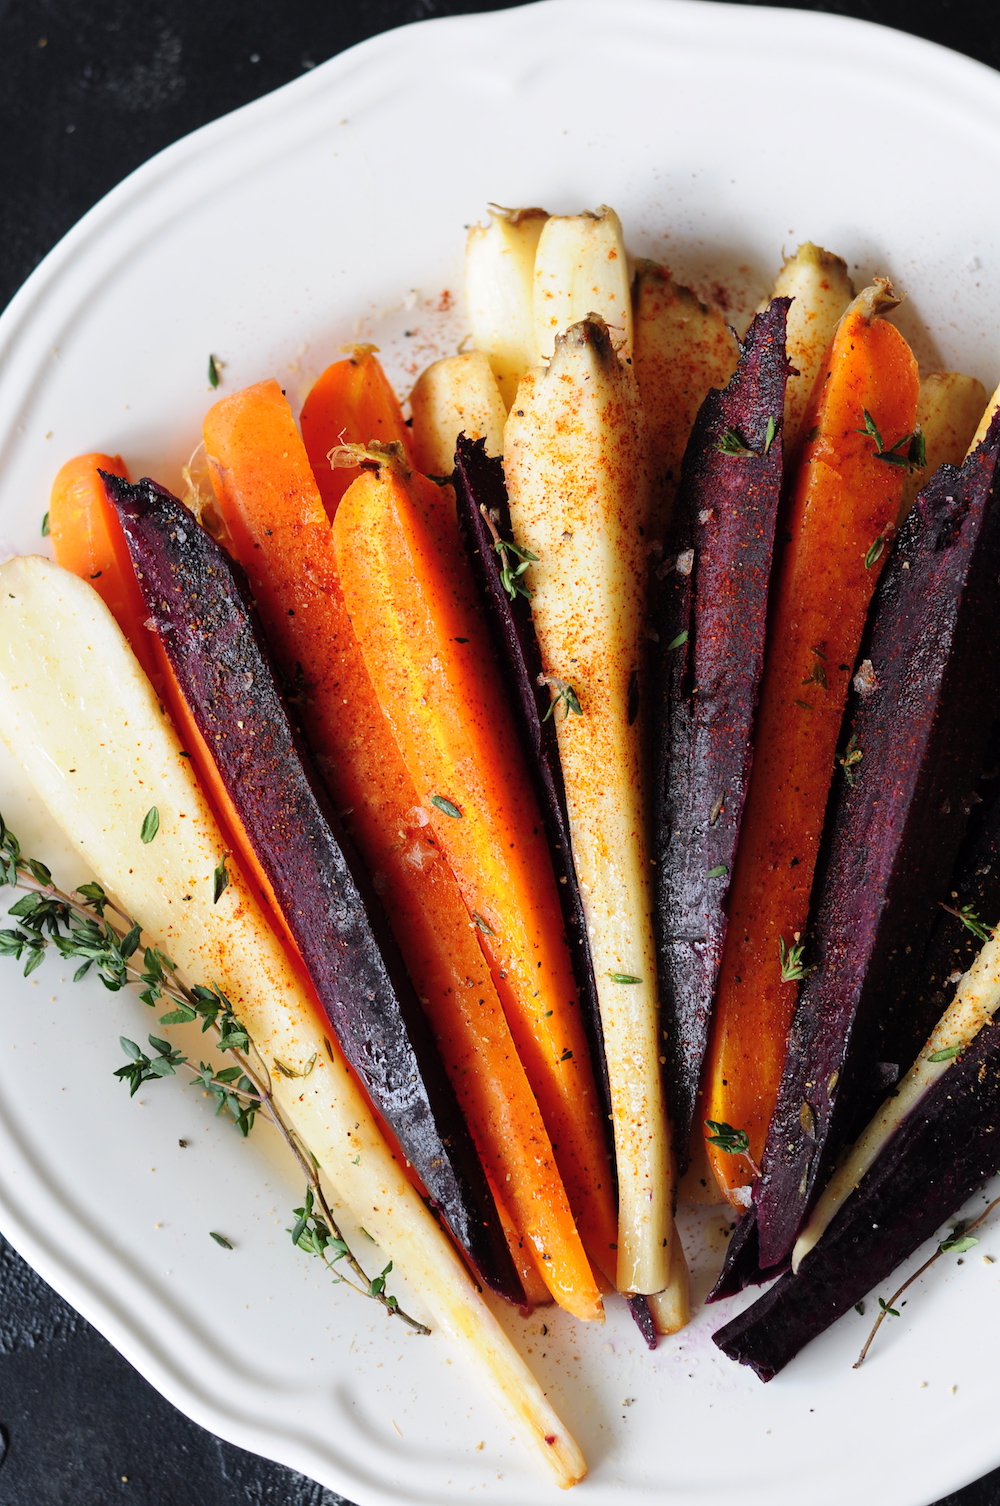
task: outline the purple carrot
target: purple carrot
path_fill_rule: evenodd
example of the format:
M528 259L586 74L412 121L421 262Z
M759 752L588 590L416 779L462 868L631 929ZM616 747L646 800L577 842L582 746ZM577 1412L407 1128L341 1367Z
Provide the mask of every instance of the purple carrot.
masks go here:
M941 1010L914 1009L925 944L946 895L989 744L1000 674L1000 619L995 600L1000 567L1000 507L991 504L1000 453L1000 416L961 469L945 464L918 496L877 589L862 648L848 739L840 756L844 773L832 808L811 936L817 968L804 984L794 1014L779 1094L754 1195L761 1267L772 1268L787 1257L810 1206L838 1154L874 1112L889 1081L908 1068Z
M463 434L458 437L453 478L459 521L480 598L505 675L512 706L531 771L553 859L564 920L605 1119L610 1123L610 1094L596 986L582 902L574 866L551 692L544 680L541 656L534 630L529 599L512 581L513 597L503 584L504 564L513 572L519 563L515 554L500 555L495 544L513 540L502 459L487 456L484 440L471 441Z
M177 499L147 479L135 485L102 472L107 493L120 518L150 617L187 703L276 898L343 1051L473 1265L490 1287L519 1306L526 1301L484 1174L428 1026L374 891L344 834L290 720L242 572Z
M945 1224L946 1219L995 1173L1000 1161L1000 1024L986 1024L960 1058L938 1079L902 1123L855 1192L845 1202L815 1247L804 1257L796 1274L786 1273L757 1301L713 1336L716 1343L730 1357L750 1366L764 1382L769 1380L808 1343L885 1280L896 1267Z
M726 903L751 764L751 733L762 667L768 588L782 475L782 420L788 365L784 348L788 298L777 298L750 325L735 374L724 391L713 390L703 403L689 441L662 564L654 618L660 641L653 760L658 962L666 1042L668 1088L679 1165L685 1167L727 923Z
M627 1302L630 1313L638 1328L649 1350L657 1349L658 1337L648 1299L645 1295L637 1294L628 1297Z
M736 1223L728 1244L722 1269L714 1285L705 1298L706 1305L734 1295L748 1286L765 1282L780 1271L762 1271L760 1267L756 1209L752 1205Z

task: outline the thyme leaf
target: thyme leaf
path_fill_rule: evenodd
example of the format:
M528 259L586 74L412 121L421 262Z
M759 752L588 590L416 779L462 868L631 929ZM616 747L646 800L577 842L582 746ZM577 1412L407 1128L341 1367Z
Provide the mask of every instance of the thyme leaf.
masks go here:
M959 1053L960 1047L958 1045L943 1048L930 1054L927 1060L932 1063L940 1063L946 1061L953 1060Z
M145 813L140 832L141 841L146 845L150 844L155 838L159 830L160 824L160 815L157 807L153 806Z
M994 930L983 922L969 902L958 909L939 901L940 907L960 920L967 929L980 940L985 942L990 940L994 934Z
M224 854L213 871L213 904L217 904L221 896L229 885L229 876L226 864L228 854Z
M462 819L462 810L446 797L435 794L430 796L430 803L444 814L454 819Z
M778 949L781 968L781 981L786 982L800 981L810 973L816 970L814 966L805 966L802 961L805 948L796 934L791 945L787 947L782 936L778 938Z
M531 600L532 593L521 579L531 563L538 562L539 557L530 550L501 538L494 519L485 505L481 503L480 511L493 537L493 547L500 560L500 573L501 585L513 602L519 595Z
M875 457L890 465L909 471L923 468L926 464L926 443L919 426L899 439L890 446L886 446L871 414L865 408L864 413L864 427L853 431L872 438L875 445Z
M742 436L735 428L729 427L723 433L721 437L715 444L715 448L723 454L745 458L754 456L758 453L748 446Z
M742 1156L747 1162L754 1176L759 1178L761 1174L759 1166L751 1154L748 1133L743 1129L737 1129L723 1121L704 1120L705 1127L712 1132L706 1136L706 1143L715 1146L724 1153Z
M543 674L538 677L538 684L549 687L553 694L550 704L542 720L547 721L561 704L563 710L563 721L570 715L583 716L583 710L576 691L570 683L556 676Z

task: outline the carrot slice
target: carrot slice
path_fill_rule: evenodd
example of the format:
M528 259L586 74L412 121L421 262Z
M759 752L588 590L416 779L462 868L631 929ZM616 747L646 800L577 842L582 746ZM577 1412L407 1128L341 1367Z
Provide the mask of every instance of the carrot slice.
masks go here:
M454 878L435 841L426 815L377 701L345 608L337 573L331 528L290 410L276 382L266 382L222 400L206 416L204 433L219 507L230 533L231 547L246 570L276 657L296 683L302 719L334 798L375 880L403 954L442 1050L442 1056L493 1182L500 1188L520 1237L530 1241L553 1297L581 1318L600 1319L601 1301L558 1172L549 1137L516 1052L497 993ZM331 418L341 432L357 419L346 402Z
M704 1087L703 1117L747 1132L752 1160L759 1162L779 1086L788 1029L803 968L801 942L846 695L868 607L898 512L919 388L916 363L903 337L883 316L897 304L888 283L878 279L855 299L841 320L803 427L808 438L793 484L789 522L790 540L779 570L755 736L755 756L731 890L730 915ZM735 1206L745 1207L751 1170L744 1159L710 1143L707 1149L721 1190Z
M143 627L148 615L135 575L122 529L105 493L98 471L102 470L129 479L127 469L121 457L95 452L74 457L62 466L53 482L49 505L49 531L57 563L93 585L118 622L148 678L158 690L162 684L162 667L157 656L154 636Z
M369 344L355 344L348 359L331 364L314 383L301 410L300 421L302 437L323 503L331 520L345 491L360 472L354 467L332 467L328 456L332 448L340 445L399 442L412 460L411 437L397 398L376 355L377 347Z
M378 696L441 848L451 864L493 970L517 1047L542 1112L584 1241L594 1261L612 1275L617 1235L611 1184L596 1093L552 868L538 808L500 687L499 674L484 624L474 609L465 562L452 548L456 520L445 512L441 492L423 478L388 460L362 475L345 494L333 526L345 600Z

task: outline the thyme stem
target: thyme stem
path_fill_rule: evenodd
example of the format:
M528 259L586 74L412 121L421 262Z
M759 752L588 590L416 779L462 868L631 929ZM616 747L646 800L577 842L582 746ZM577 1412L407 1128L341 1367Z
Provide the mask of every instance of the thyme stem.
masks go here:
M911 1285L920 1277L944 1254L949 1252L949 1240L946 1238L940 1242L933 1253L897 1290L887 1302L880 1302L880 1310L878 1316L853 1368L857 1369L863 1364L870 1347L882 1323L895 1307L896 1302ZM995 1208L1000 1205L1000 1197L996 1197L974 1220L962 1226L962 1234L966 1235L984 1221Z

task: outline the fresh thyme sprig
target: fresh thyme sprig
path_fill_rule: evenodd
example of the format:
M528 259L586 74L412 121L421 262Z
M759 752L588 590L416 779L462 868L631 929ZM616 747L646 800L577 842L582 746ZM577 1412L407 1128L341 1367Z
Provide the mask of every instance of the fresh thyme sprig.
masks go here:
M991 940L994 933L994 929L984 924L970 903L959 908L955 908L943 902L939 902L940 907L958 919L980 940L984 942Z
M926 443L919 426L903 436L887 448L870 412L866 408L863 412L864 418L864 427L853 431L871 437L875 444L875 457L888 464L911 471L923 468L926 464Z
M816 970L814 966L805 966L802 961L805 947L799 940L799 933L795 933L792 944L786 947L783 937L778 937L778 949L781 968L781 981L786 982L800 981L810 973Z
M47 865L23 855L19 841L0 816L0 885L26 891L7 911L21 922L17 930L0 930L0 954L25 959L24 976L38 968L47 949L54 946L61 958L81 960L73 981L83 978L93 968L107 990L115 992L128 985L141 985L139 997L151 1008L163 998L175 1007L158 1020L163 1026L202 1020L202 1031L213 1031L217 1049L232 1055L236 1065L221 1070L201 1061L197 1068L165 1039L149 1035L152 1055L124 1036L119 1041L129 1060L113 1074L129 1084L132 1096L143 1083L174 1075L181 1066L216 1100L216 1113L225 1109L245 1137L259 1112L273 1125L292 1153L306 1179L309 1216L322 1222L327 1243L337 1242L336 1259L343 1260L356 1279L337 1272L337 1279L377 1302L417 1333L431 1331L405 1313L384 1287L391 1265L371 1279L349 1249L333 1217L319 1178L317 1163L283 1119L273 1097L270 1073L219 987L185 986L177 977L174 963L156 948L144 948L139 967L140 927L113 903L98 883L88 883L69 894L56 888ZM109 909L123 922L121 930L107 919Z
M725 1122L706 1120L705 1125L712 1133L706 1136L706 1143L713 1145L725 1153L743 1156L755 1177L759 1179L761 1175L760 1167L750 1152L749 1136L745 1130L737 1129Z
M972 1230L981 1224L1000 1203L1000 1196L991 1202L974 1220L958 1222L944 1239L940 1241L933 1254L901 1285L888 1301L878 1298L880 1311L853 1368L857 1369L862 1365L881 1324L887 1316L900 1316L896 1304L906 1290L920 1277L943 1255L949 1253L962 1254L979 1242L970 1236Z
M500 576L502 586L513 602L520 595L530 600L533 594L521 579L531 563L538 562L539 557L531 551L501 538L494 519L485 505L481 503L480 511L492 535L494 548L501 561Z
M727 427L715 445L716 450L728 455L744 458L768 455L777 432L777 424L774 416L768 416L763 445L760 451L752 449L746 442L742 434L735 427Z
M350 1250L329 1218L325 1203L317 1214L313 1187L308 1187L303 1206L293 1210L297 1221L293 1229L288 1230L294 1244L305 1252L319 1257L324 1263L335 1281L355 1285L334 1268L339 1261L352 1259ZM397 1299L385 1291L386 1280L394 1266L390 1260L380 1273L369 1280L366 1295L381 1302L392 1314L399 1315L419 1331L430 1332L422 1325L417 1325L400 1310Z
M541 688L547 686L553 694L550 704L542 720L547 721L556 711L558 707L562 706L564 720L571 714L583 717L583 710L576 691L570 683L556 676L540 674L536 681Z

